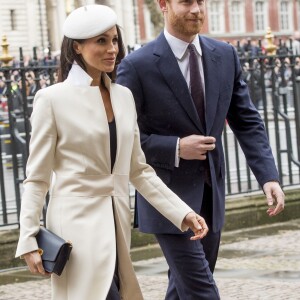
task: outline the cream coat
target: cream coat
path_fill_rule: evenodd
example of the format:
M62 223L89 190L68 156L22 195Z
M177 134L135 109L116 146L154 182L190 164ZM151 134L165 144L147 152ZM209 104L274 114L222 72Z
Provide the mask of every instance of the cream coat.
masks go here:
M109 129L105 110L99 89L90 85L91 80L85 72L77 66L73 66L68 78L65 82L57 84L39 91L36 95L31 119L32 133L30 144L30 154L27 165L27 178L24 183L20 220L21 227L16 256L38 249L35 236L39 229L40 217L46 193L51 185L50 200L47 213L47 227L60 236L73 242L73 250L69 261L61 277L52 274L52 300L105 300L111 284L114 272L117 254L122 299L133 300L143 299L131 262L129 252L130 248L131 214L129 206L129 181L158 210L181 230L187 229L182 223L185 215L192 210L164 185L150 166L145 163L145 158L140 146L139 130L137 125L135 106L131 92L126 88L111 82L105 74L105 83L110 92L117 130L117 150L116 161L111 174L111 167ZM73 75L75 70L81 76L79 81ZM53 172L56 178L50 183Z

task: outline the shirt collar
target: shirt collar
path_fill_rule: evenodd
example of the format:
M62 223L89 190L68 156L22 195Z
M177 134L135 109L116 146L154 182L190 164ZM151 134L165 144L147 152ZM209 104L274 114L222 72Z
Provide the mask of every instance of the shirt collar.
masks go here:
M182 60L186 52L189 43L175 37L168 32L166 28L164 30L164 34L167 41L170 46L172 51L177 59ZM202 50L200 44L199 37L197 34L192 42L192 44L194 44L197 51L200 56L202 56Z

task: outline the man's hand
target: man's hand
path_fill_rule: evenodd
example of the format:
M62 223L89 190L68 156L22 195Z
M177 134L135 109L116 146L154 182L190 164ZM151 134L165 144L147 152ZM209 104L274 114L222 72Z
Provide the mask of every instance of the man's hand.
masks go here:
M50 273L46 272L43 267L40 253L39 253L38 250L34 251L24 254L23 257L25 259L26 263L28 266L31 273L35 274L46 275L50 275Z
M278 182L273 181L269 181L271 182L268 182L263 185L263 189L266 196L268 207L269 205L267 212L270 216L274 216L280 213L284 209L285 197L285 196Z
M196 240L201 239L206 236L206 235L208 232L208 227L204 219L205 218L203 218L194 212L189 212L185 217L183 221L185 225L186 225L193 231L195 235L189 239L194 240Z
M188 160L205 160L207 156L206 155L208 151L211 151L215 149L215 144L216 140L215 138L211 136L191 135L180 139L179 145L180 153L180 158L182 158Z

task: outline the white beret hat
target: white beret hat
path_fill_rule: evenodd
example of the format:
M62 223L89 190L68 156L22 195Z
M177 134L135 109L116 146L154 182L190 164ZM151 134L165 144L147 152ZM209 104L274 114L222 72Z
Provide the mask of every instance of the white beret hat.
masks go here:
M98 5L86 5L78 8L71 12L66 19L63 25L63 33L66 37L74 39L85 39L94 37L101 34L110 29L117 24L117 16L115 12L109 7L104 5Z

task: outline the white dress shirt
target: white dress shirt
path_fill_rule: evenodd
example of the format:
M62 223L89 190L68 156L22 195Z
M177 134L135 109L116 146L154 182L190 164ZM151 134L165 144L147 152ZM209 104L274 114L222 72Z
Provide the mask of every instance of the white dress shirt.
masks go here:
M189 52L187 48L189 44L190 43L188 43L177 38L173 36L165 29L164 34L169 45L177 60L180 69L186 81L189 88L190 88L190 80L189 59ZM199 36L197 34L192 42L195 46L197 54L200 72L204 94L205 96L205 91L204 76L202 58L202 51L199 40Z
M189 58L188 43L171 35L165 28L164 33L166 39L171 49L177 60L180 69L185 79L190 91L190 77ZM202 60L202 51L199 40L199 36L197 34L192 42L195 46L197 54L200 74L201 76L203 91L205 97L205 87L203 67ZM180 138L178 138L175 156L175 167L179 167L179 163L180 159L179 154L179 144Z

